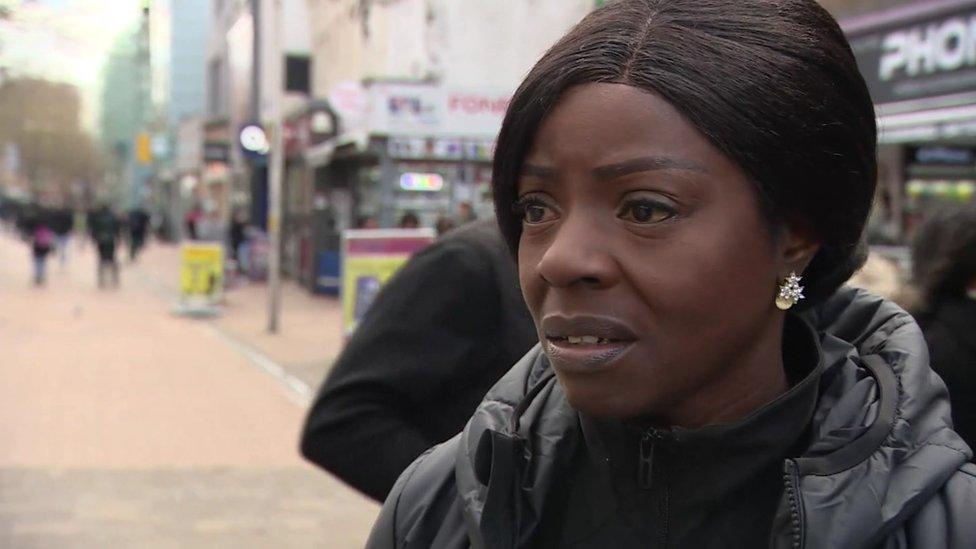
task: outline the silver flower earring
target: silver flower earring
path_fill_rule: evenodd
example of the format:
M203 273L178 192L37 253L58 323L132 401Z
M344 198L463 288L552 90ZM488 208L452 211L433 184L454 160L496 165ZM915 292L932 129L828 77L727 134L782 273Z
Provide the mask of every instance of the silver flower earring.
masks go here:
M775 301L777 307L781 310L788 310L805 297L802 292L804 288L799 284L802 278L797 276L795 272L791 272L791 274L783 281L779 287L779 291Z

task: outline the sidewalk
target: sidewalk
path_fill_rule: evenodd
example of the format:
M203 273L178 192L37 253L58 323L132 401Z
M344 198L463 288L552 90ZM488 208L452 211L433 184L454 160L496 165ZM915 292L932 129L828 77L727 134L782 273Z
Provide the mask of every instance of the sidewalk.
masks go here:
M264 283L243 282L240 286L226 290L222 314L218 318L199 321L209 323L232 344L244 347L240 350L273 371L280 366L284 373L283 382L290 385L300 400L307 402L316 393L333 361L341 351L342 345L341 303L338 298L315 295L292 281L284 281L282 285L282 298L279 331L276 335L268 333L268 286ZM179 245L154 242L143 253L135 264L126 269L175 303L179 294L178 286L180 267Z
M321 377L338 347L338 305L335 300L315 298L292 286L286 287L282 335L265 337L262 287L231 291L225 316L214 321L178 317L169 312L175 299L178 249L154 244L137 265L123 265L119 290L96 289L94 249L75 248L65 269L52 262L48 286L39 289L30 284L29 247L6 232L0 235L0 482L0 548L86 548L246 549L324 547L361 548L379 511L377 505L302 459L297 449L310 389L296 377L304 366L310 377Z

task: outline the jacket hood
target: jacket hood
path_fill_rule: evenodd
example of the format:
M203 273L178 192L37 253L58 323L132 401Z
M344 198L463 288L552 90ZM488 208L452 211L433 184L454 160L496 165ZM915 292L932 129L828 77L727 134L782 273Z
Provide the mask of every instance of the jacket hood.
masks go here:
M971 451L952 430L948 393L941 379L929 368L927 347L916 321L895 304L861 290L843 288L823 304L800 314L817 332L824 360L818 400L810 426L810 444L801 457L784 462L786 488L773 527L775 546L858 547L877 543L922 507L971 456ZM554 481L565 470L581 441L577 412L570 407L538 344L491 389L462 433L455 463L455 479L469 536L475 547L514 547L527 545L536 531Z

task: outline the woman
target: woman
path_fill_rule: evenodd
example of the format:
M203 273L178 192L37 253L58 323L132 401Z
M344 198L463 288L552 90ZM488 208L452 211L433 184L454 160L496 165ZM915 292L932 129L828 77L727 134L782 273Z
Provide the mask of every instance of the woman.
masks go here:
M914 281L921 294L921 305L916 313L929 346L932 366L947 384L952 402L952 415L955 429L971 447L976 443L976 233L976 203L962 208L948 209L933 216L921 226L912 245Z
M50 225L49 219L50 215L49 213L42 211L38 215L37 223L34 226L31 239L32 245L32 252L34 272L34 284L38 286L43 286L46 282L46 264L47 258L55 244L55 234Z
M951 429L946 388L926 363L925 342L912 318L893 304L863 292L837 288L864 262L860 239L874 194L876 130L871 99L839 26L812 0L620 0L590 14L540 60L514 95L499 136L493 175L495 207L503 233L517 256L521 288L541 341L492 389L460 435L430 450L407 469L392 490L370 538L370 547L961 547L976 541L976 472L966 464L971 451Z

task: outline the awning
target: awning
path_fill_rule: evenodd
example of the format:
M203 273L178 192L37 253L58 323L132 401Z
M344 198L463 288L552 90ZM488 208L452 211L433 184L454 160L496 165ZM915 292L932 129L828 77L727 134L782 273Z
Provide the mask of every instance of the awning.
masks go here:
M968 138L976 138L976 105L961 106L897 114L883 114L878 117L879 142L883 144L953 140Z

